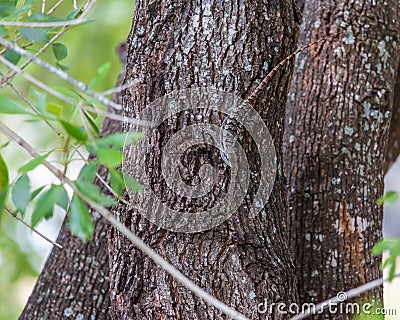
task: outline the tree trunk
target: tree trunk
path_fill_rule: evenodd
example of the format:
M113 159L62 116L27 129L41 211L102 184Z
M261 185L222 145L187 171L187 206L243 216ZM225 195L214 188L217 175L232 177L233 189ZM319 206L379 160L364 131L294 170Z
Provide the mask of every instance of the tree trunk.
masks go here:
M378 276L377 260L370 261L369 249L380 236L380 216L374 202L382 190L382 173L379 165L371 166L369 159L381 159L386 143L378 143L376 151L372 139L383 141L387 131L388 121L379 122L380 116L390 109L391 94L377 93L383 89L391 93L393 76L391 69L397 60L377 21L393 34L398 26L390 23L391 15L367 5L358 16L368 20L371 26L365 36L358 32L367 26L363 20L351 24L356 38L354 44L347 33L347 43L338 45L336 41L325 44L298 59L290 97L286 151L291 193L291 217L289 221L296 261L301 302L319 301L342 290ZM295 27L290 3L277 1L253 6L242 1L232 4L209 3L212 14L208 15L207 5L190 1L166 4L161 8L154 2L146 4L139 0L130 40L130 65L127 80L142 76L142 85L137 92L127 92L126 97L129 105L139 110L148 102L172 90L199 85L211 85L246 97L267 72L293 49ZM253 318L258 318L253 308L267 297L269 303L280 301L287 303L296 301L296 290L291 261L287 258L285 228L283 224L285 208L282 187L282 173L278 172L277 183L265 211L267 219L259 216L253 225L245 217L247 210L242 207L230 220L214 230L192 235L160 231L126 208L120 207L122 219L160 253L196 282L217 297ZM93 241L84 245L69 233L67 222L63 224L58 240L65 249L52 251L20 319L60 318L87 319L109 319L108 249L104 232L106 224L96 219ZM150 319L158 316L171 319L216 319L224 317L177 284L117 233L110 231L110 246L112 257L112 287L113 313L116 319ZM278 75L255 107L263 116L274 138L279 162L283 107L291 70L289 66ZM346 8L335 6L332 16L329 4L308 2L304 16L302 41L305 45L312 39L325 36L335 18L344 16ZM396 149L388 149L387 167L397 155L397 124L398 107L391 120L390 143ZM371 50L374 61L375 54L386 61L371 63L372 71L360 60L361 53ZM103 127L106 133L120 130L118 123L106 121ZM370 111L379 111L366 118L361 102L371 103ZM232 46L225 39L229 25L233 25ZM356 6L346 9L351 14L345 29L349 26ZM374 221L375 225L362 232L366 221ZM188 43L193 47L188 52L184 51L189 37L197 37ZM382 95L385 100L378 106L373 99ZM374 129L362 135L365 124ZM197 28L194 23L196 14L201 22ZM384 42L389 54L380 51ZM344 91L343 77L350 84ZM232 266L233 257L239 257L239 262ZM364 185L370 194L364 199ZM369 90L363 85L368 81L372 85ZM371 297L382 297L378 290ZM380 63L384 72L376 72ZM372 18L364 18L373 11ZM337 167L331 159L338 159ZM340 171L349 173L339 177ZM303 6L305 1L295 1ZM138 230L139 222L143 230Z
M285 168L287 172L290 195L289 227L299 282L300 303L317 302L381 276L379 269L380 258L371 256L372 246L382 237L382 209L376 205L377 199L382 195L385 158L393 99L393 93L399 59L397 36L399 28L398 1L388 1L377 5L375 1L305 1L300 40L302 44L341 30L340 41L330 41L301 54L297 60L289 99L285 138ZM367 295L369 299L382 299L382 290L378 289ZM349 315L330 315L329 319L348 319Z
M385 172L387 172L396 160L400 153L400 75L400 67L399 65L397 72L398 75L394 90L393 114L391 118L390 127L388 147L386 159L385 164Z
M152 101L174 90L200 86L210 86L232 92L243 98L247 97L272 67L292 52L296 45L296 15L291 1L256 2L241 0L236 2L224 1L169 1L163 2L138 0L136 4L133 26L129 39L126 81L140 79L141 83L133 89L124 92L125 116L134 116ZM267 298L269 302L296 302L296 283L287 245L286 210L281 148L284 111L292 67L287 64L255 102L254 107L268 126L274 141L278 160L278 173L272 194L264 208L253 220L247 217L258 182L256 174L249 189L248 199L231 218L212 230L191 234L178 233L160 229L138 214L136 210L120 205L115 212L125 224L168 261L211 294L253 319L258 318L257 305ZM226 319L218 311L199 299L154 264L119 233L111 229L109 240L112 313L114 319ZM186 118L181 114L159 130L159 135L151 141L145 163L137 163L127 151L125 163L141 167L150 175L149 182L158 197L166 199L167 205L190 210L190 200L184 203L165 187L159 168L164 143L177 131L188 125L200 122L197 117ZM238 137L246 151L252 169L257 168L257 154L248 135L240 133ZM205 162L223 164L219 153L206 145L191 151L197 155L207 155ZM181 158L182 166L190 171L189 184L200 168L198 158L192 161L188 153ZM208 116L209 123L221 125L221 117L212 111ZM201 199L200 206L213 206L211 202ZM283 319L275 309L271 319ZM214 190L213 196L217 199L220 194Z
M70 233L67 218L63 223L57 241L64 249L53 248L39 277L32 293L19 319L61 319L61 318L106 320L111 318L109 311L110 307L109 290L109 265L107 239L107 225L104 220L96 215L94 225L95 229L92 240L88 243L84 243ZM121 122L105 118L102 127L102 135L108 135L122 130ZM117 50L125 69L126 59L126 44L121 44ZM107 172L103 167L98 173L104 180L108 181ZM103 192L107 192L103 184L96 177L96 183ZM116 94L113 100L119 103L123 102L120 94ZM124 77L124 69L118 80L117 85L121 84ZM110 108L109 112L117 113L119 111Z
M109 286L107 245L106 241L107 225L103 220L98 219L95 224L96 229L93 240L86 244L70 234L67 219L65 219L57 241L62 245L63 249L54 248L51 253L40 275L33 291L19 319L110 319L109 310Z

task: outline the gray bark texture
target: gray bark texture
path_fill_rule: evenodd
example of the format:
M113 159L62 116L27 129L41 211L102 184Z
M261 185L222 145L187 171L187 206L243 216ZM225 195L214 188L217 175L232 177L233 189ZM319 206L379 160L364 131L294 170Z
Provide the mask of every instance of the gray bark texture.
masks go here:
M298 285L301 302L317 301L379 276L378 259L370 259L370 248L380 237L381 211L374 203L382 192L382 164L388 130L388 119L384 116L390 109L393 92L393 82L398 56L393 41L397 41L398 20L395 16L396 4L391 0L386 7L342 1L338 5L328 1L296 1L304 10L301 40L302 45L338 30L339 23L345 36L302 53L297 60L287 111L287 132L284 149L289 180L290 206L289 228L299 283L295 280L287 244L288 238L284 224L286 208L282 172L278 173L276 185L265 211L268 215L249 223L244 206L229 220L214 230L193 235L179 234L159 230L132 211L122 206L118 208L124 222L156 250L190 278L220 299L255 319L254 307L265 298L270 302L296 302L296 289ZM126 80L141 78L140 88L124 93L125 105L136 112L155 99L173 90L196 86L212 86L247 97L266 73L295 48L296 17L290 1L227 2L181 1L138 1L129 42L129 65ZM53 249L20 319L110 319L110 300L114 319L222 319L226 318L191 294L162 271L118 233L109 229L109 244L105 235L106 224L99 218L95 223L96 230L92 241L84 245L69 233L67 221L63 225L57 241L63 245L63 250ZM265 120L274 138L279 162L282 163L281 144L285 100L291 73L289 65L278 73L262 96L257 99L255 107ZM396 101L390 127L389 149L385 164L387 169L397 156L400 137L398 122L400 109ZM121 131L120 123L106 120L103 126L103 134ZM108 274L108 244L111 252L111 292ZM149 158L156 163L161 154L155 153ZM235 30L228 42L228 28ZM370 297L382 297L378 289ZM239 261L233 266L232 256L239 257ZM220 119L213 116L212 121L219 125ZM164 136L174 132L167 128ZM247 149L251 143L244 138ZM167 190L159 190L169 197ZM275 314L271 319L281 319Z
M387 155L385 163L385 172L387 172L396 160L400 153L400 76L399 78L400 72L400 67L397 71L398 74L395 86L394 93L393 111L391 119L388 146Z
M398 1L379 2L371 1L307 1L304 8L300 39L301 44L341 30L340 41L331 41L301 54L296 61L295 70L287 110L284 155L290 195L289 228L298 276L300 302L317 302L382 276L379 267L381 258L371 256L371 249L382 236L382 208L377 206L376 201L383 193L383 179L385 171L385 160L399 56L398 31L400 26ZM363 298L382 300L382 288L369 293ZM314 318L349 319L350 315L323 315Z
M138 0L136 4L132 30L128 40L128 56L125 82L138 78L142 83L124 93L125 116L134 116L154 100L172 91L197 86L209 86L235 93L243 98L247 97L269 71L296 48L297 18L292 1L168 1L148 1ZM194 234L176 233L161 229L151 224L134 210L121 205L116 210L116 215L135 233L161 255L197 284L222 301L253 319L261 317L256 310L257 304L263 302L266 297L269 302L284 301L288 303L297 302L294 269L289 253L285 221L287 209L282 170L282 143L284 111L291 75L291 64L287 64L276 76L265 91L257 98L253 107L261 114L273 137L278 159L278 173L272 194L263 211L253 219L247 218L254 190L249 191L249 201L244 203L232 217L218 227L208 231ZM220 312L196 297L167 274L114 229L110 229L109 243L112 315L114 319L227 319ZM183 114L160 130L160 134L151 143L145 163L132 163L132 166L140 166L152 175L149 180L159 197L165 199L169 206L185 207L165 185L159 168L163 143L178 130L197 121L195 117L187 119ZM197 173L200 165L198 159L193 163L189 156L182 158L182 166L187 168L192 177ZM243 134L239 138L250 159L257 159L257 154L247 136ZM210 163L218 162L220 155L205 147L198 154L208 154ZM208 119L210 123L221 125L221 117L211 112ZM282 319L275 309L271 319ZM256 189L257 175L250 188ZM205 200L199 206L206 206L211 204Z

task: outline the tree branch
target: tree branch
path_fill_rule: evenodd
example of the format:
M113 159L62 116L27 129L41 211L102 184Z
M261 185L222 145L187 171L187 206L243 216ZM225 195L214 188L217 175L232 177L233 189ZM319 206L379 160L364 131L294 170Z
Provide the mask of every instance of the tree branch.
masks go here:
M346 299L345 300L359 296L364 293L371 290L376 288L382 286L384 282L388 281L388 279L379 278L379 279L374 280L367 283L358 287L351 289L345 292L341 292ZM345 301L337 297L339 296L335 296L318 304L313 307L308 309L306 313L299 314L289 319L290 320L298 320L305 319L323 310L329 306L329 305L339 303ZM400 274L396 274L394 278L400 277Z

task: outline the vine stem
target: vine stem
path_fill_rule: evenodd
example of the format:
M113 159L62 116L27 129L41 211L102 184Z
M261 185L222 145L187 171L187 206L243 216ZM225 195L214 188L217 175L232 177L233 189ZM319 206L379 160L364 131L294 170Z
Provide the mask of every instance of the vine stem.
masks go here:
M54 246L58 247L58 248L62 249L62 246L56 242L53 241L43 234L31 226L22 219L17 216L16 213L9 208L7 207L5 207L6 211L13 217L23 224L35 233L45 240L50 243Z
M197 296L216 308L231 318L239 320L251 320L234 309L233 309L204 290L193 282L166 260L145 243L142 239L137 236L123 224L115 218L113 214L106 208L96 203L82 194L72 181L65 177L63 173L46 160L42 163L50 172L62 182L70 186L75 193L91 207L95 210L116 229L124 235L139 249L147 255L159 266L167 272L185 287L193 292ZM9 128L2 122L0 122L0 131L1 131L12 140L24 149L33 157L37 157L39 154L36 150L21 137Z

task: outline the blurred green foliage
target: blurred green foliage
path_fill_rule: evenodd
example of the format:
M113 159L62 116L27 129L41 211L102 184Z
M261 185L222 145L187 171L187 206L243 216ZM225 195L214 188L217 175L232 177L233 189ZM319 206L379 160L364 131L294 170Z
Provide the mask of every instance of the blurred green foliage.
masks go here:
M122 68L116 49L119 43L125 40L130 29L134 1L122 0L98 0L87 17L95 22L73 27L56 41L66 46L57 45L49 48L40 58L54 65L59 63L68 68L68 73L79 80L88 83L97 76L99 67L109 62L110 69L106 76L96 88L99 92L115 86L117 77ZM34 278L38 275L48 251L38 252L37 247L30 239L31 233L26 231L23 226L4 212L0 217L0 320L8 320L17 319L23 307L24 299L29 293L23 292L27 287L30 291ZM65 87L66 83L42 68L31 64L25 70L43 82L55 86ZM48 130L41 130L36 122L32 135L36 135L43 145L53 145L56 136ZM73 1L65 0L56 10L52 16L63 18L73 10ZM6 152L10 147L6 147L5 158L7 163L26 163L29 158L21 159L22 152ZM16 76L14 83L24 95L29 96L31 91L31 85L20 76ZM24 128L30 124L21 122L20 117L7 117L8 124L14 120L13 127L19 124ZM28 49L32 53L36 52L44 43L35 43ZM34 11L39 12L43 1L35 1ZM1 89L1 97L11 95L10 89ZM52 7L57 1L47 1L46 4L47 9ZM26 1L16 1L20 7ZM37 37L28 32L25 37ZM3 138L0 138L0 145L7 141ZM78 1L78 6L83 6L84 1ZM42 185L41 181L36 181L35 185ZM52 220L59 226L60 221ZM0 66L1 71L5 71L4 66ZM10 172L10 176L15 176L15 172ZM6 1L0 1L1 6Z

